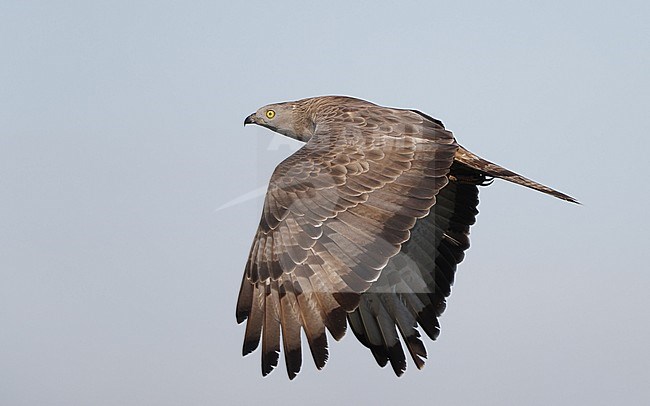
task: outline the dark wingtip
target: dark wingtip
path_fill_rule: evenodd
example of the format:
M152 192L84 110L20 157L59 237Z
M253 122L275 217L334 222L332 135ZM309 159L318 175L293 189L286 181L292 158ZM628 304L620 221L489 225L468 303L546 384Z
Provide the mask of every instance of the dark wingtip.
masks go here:
M370 344L369 343L368 347L371 351L372 354L375 359L375 360L380 367L383 368L388 364L389 359L384 350L384 347Z
M247 311L241 311L237 310L236 315L237 324L241 324L242 323L248 318L249 314Z
M297 349L285 350L285 361L287 373L290 380L292 380L297 376L301 369L302 363L302 353L299 346Z
M279 358L279 351L273 350L262 354L262 375L265 376L272 372L275 367L277 367Z
M327 329L335 340L338 341L345 335L347 328L347 313L340 307L335 309L329 314L325 320Z
M395 345L387 349L388 351L388 355L392 369L397 377L401 377L406 370L406 358L399 340Z
M253 352L257 348L259 344L259 340L245 340L242 349L242 356L245 356Z
M309 342L313 360L317 369L320 370L324 368L329 358L329 353L327 339L325 332L316 337L312 338L312 340L308 340Z

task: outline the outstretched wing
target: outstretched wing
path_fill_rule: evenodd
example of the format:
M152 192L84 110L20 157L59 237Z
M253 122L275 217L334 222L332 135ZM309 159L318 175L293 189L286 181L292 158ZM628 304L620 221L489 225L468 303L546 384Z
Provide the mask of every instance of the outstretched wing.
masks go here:
M464 257L464 252L469 246L469 228L476 220L478 200L478 185L485 183L485 177L461 164L454 163L449 174L451 181L437 195L435 205L428 216L418 220L411 233L411 237L396 256L392 257L378 279L360 298L360 305L348 317L352 330L361 343L370 349L378 364L383 367L389 362L397 376L401 375L406 369L406 359L400 340L400 336L417 367L422 369L427 352L417 329L418 325L434 341L439 333L438 318L446 308L446 297L450 294L457 265Z
M244 355L253 351L262 342L262 371L265 376L277 365L282 340L289 377L293 379L301 367L301 330L305 333L316 367L321 369L329 356L325 328L337 340L343 336L347 326L346 315L358 308L360 298L379 277L390 258L399 253L419 218L425 217L436 201L436 195L448 182L447 175L452 164L457 147L452 135L440 125L414 112L367 106L349 106L331 112L329 121L321 123L305 146L279 165L271 178L259 227L253 242L243 279L237 305L237 319L240 323L247 319L243 350Z

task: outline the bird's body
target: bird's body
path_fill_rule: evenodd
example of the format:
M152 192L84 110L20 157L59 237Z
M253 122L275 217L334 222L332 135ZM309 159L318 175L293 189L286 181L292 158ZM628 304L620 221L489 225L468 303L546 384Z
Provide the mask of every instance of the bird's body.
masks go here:
M457 267L469 245L469 230L478 212L478 187L497 177L573 202L572 198L480 158L460 146L440 121L417 111L383 107L362 100L340 96L325 96L265 106L247 118L245 123L258 124L306 143L302 148L277 166L270 181L261 219L246 266L237 305L237 321L247 321L243 352L250 353L262 342L262 371L265 376L277 365L282 340L288 375L293 379L302 366L301 332L305 334L316 366L322 369L329 355L325 329L337 340L344 336L348 324L359 341L370 349L380 366L390 363L397 376L407 368L403 343L418 368L423 367L426 351L417 326L434 340L439 332L438 317L444 310Z

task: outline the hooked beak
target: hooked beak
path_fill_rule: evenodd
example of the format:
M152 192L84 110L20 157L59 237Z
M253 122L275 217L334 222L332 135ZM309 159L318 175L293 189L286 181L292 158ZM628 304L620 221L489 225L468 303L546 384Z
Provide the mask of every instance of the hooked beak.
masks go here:
M256 122L255 113L252 114L245 118L244 122L244 126L248 124L256 124Z

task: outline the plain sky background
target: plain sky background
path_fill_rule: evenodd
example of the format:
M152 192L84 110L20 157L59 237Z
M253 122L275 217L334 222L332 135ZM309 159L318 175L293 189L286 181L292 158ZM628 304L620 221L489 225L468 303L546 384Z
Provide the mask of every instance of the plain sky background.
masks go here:
M460 1L448 2L112 1L1 1L0 8L0 405L139 405L308 404L567 405L650 404L650 284L648 236L650 101L650 7L648 1ZM411 364L402 379L376 366L371 354L350 335L331 345L331 361L317 373L308 354L297 380L288 382L283 364L267 378L261 378L259 351L243 359L240 354L244 327L235 322L234 308L245 261L259 218L262 196L220 207L265 185L275 165L299 146L260 127L242 127L243 118L264 104L325 94L347 94L390 106L415 108L441 119L463 145L482 156L578 198L584 205L574 205L501 181L481 190L478 223L472 230L472 246L459 270L438 341L426 341L430 359L422 372Z

